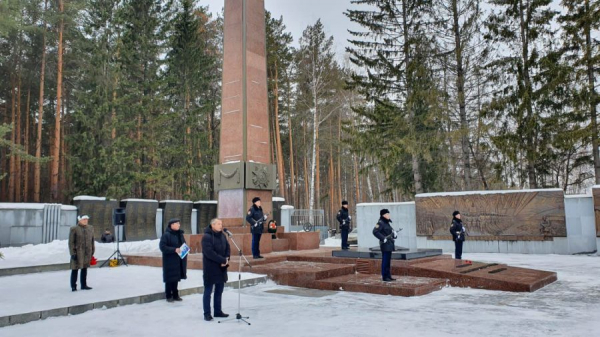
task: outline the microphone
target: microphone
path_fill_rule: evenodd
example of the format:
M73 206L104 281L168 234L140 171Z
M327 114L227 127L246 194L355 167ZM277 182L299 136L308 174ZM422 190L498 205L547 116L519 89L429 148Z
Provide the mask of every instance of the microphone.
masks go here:
M224 230L223 228L223 232L225 233L230 237L234 236L233 235L233 233L229 231L229 230L225 228Z

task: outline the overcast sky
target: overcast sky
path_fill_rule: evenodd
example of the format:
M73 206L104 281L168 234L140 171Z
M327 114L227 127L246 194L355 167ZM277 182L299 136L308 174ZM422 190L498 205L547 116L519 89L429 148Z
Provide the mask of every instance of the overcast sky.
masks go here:
M350 36L347 31L348 29L359 30L360 26L351 22L343 13L349 8L356 8L350 2L350 0L265 0L265 8L272 13L273 17L278 18L283 15L283 21L287 28L294 38L294 45L297 46L299 38L306 27L313 24L320 18L325 28L325 33L329 36L333 36L335 49L340 61L343 57L345 47L349 45L347 41ZM211 12L218 13L223 9L224 0L201 0L197 3L203 6L208 5Z

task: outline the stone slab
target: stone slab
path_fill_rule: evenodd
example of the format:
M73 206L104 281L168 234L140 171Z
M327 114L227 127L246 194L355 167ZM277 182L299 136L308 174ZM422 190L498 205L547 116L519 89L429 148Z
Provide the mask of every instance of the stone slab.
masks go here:
M409 275L423 277L445 278L449 280L450 284L454 286L493 290L509 291L516 292L533 292L557 280L557 274L553 272L521 268L500 264L479 262L473 261L470 265L463 260L457 260L445 259L415 264L405 270Z
M326 263L321 263L302 261L282 261L284 262L273 263L256 266L252 268L253 273L267 274L269 278L282 285L295 286L301 287L314 288L314 282L321 279L350 274L354 274L355 270L354 266L350 265L342 265Z
M69 307L65 307L63 308L59 308L41 311L41 315L40 316L41 319L45 319L51 317L55 317L64 316L68 315L69 311Z
M69 307L69 314L74 315L81 314L83 313L94 309L94 304L92 303L88 303L90 304L85 304L73 306Z
M41 312L30 312L32 313L27 313L10 316L9 317L9 324L12 325L18 324L22 324L34 321L39 320L41 316Z
M442 249L418 249L414 250L404 250L396 251L392 252L392 260L410 260L441 255L443 253ZM332 251L332 256L335 257L355 258L368 259L381 259L382 255L380 251L374 251L369 249L363 248L357 248L359 249L341 250L336 250Z
M380 275L366 274L354 274L352 275L345 275L318 281L316 284L319 289L369 293L374 294L400 296L406 297L415 296L422 296L441 289L446 285L446 280L442 279L391 275L397 280L390 282L383 282Z

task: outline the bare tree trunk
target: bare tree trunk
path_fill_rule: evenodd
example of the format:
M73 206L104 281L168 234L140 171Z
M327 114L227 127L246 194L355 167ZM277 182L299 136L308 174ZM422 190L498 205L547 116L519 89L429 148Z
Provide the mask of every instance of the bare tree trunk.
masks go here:
M307 155L305 155L304 158L304 197L305 201L304 203L304 207L309 207L310 203L310 194L309 183L310 185L309 178L310 172L308 169L308 162ZM306 128L306 123L305 121L303 125L304 149L307 149L306 134L307 133Z
M42 57L41 64L40 87L38 105L37 135L36 140L36 161L34 165L34 192L33 201L37 203L40 202L41 173L41 166L40 162L41 158L42 133L43 117L44 84L46 60L46 22L44 18L43 27L42 26L43 32ZM44 13L47 11L47 0L45 0Z
M453 24L453 30L455 41L456 80L457 91L460 121L461 142L463 165L463 179L466 191L471 189L471 170L470 163L469 140L469 128L466 111L465 78L463 62L463 47L462 45L459 18L458 0L452 0Z
M11 152L9 162L9 176L8 201L15 201L15 185L16 175L15 177L16 165L15 161L16 159L14 153ZM15 119L16 118L15 111L16 98L14 78L15 77L11 76L11 124L13 129L11 133L11 143L15 143L16 140Z
M287 105L288 111L288 121L289 143L290 169L290 200L292 200L287 202L295 205L296 199L295 200L296 192L296 181L294 168L295 168L294 154L293 139L292 133L293 133L291 110L290 97L290 93L291 91L289 77L287 82L288 88L288 101Z
M600 144L598 137L597 113L596 106L598 102L596 89L595 87L594 64L592 53L593 44L591 34L591 18L589 20L585 20L584 27L585 41L585 53L588 82L588 90L590 94L589 99L589 105L591 120L591 126L592 130L591 134L594 165L595 179L596 184L600 184L600 152L599 148ZM591 17L590 1L589 0L585 0L585 12Z
M14 143L18 145L22 145L21 123L22 117L21 113L22 109L22 104L21 100L22 96L22 75L21 73L23 68L19 67L18 74L17 97L16 119L15 130L14 128L16 134ZM16 156L15 161L15 202L22 202L22 162L20 156Z
M529 21L529 12L525 13L526 9L528 12L528 7L523 6L522 0L520 0L519 3L520 25L521 46L523 67L522 74L524 83L525 97L525 112L526 114L523 123L527 124L533 117L533 109L531 101L531 96L533 91L530 79L528 54L529 46L529 37L526 31ZM537 188L537 180L535 166L535 159L536 151L535 140L533 139L533 135L527 134L525 135L526 153L526 169L529 182L529 186L532 190ZM528 18L523 18L525 14ZM529 125L525 128L529 130Z
M276 143L277 157L277 167L279 179L279 190L280 196L285 197L285 188L286 182L284 168L283 153L280 133L279 114L279 105L278 98L279 98L277 61L275 61L275 76L274 81L275 85L274 94L274 115Z
M60 155L61 115L62 93L63 67L63 42L64 20L62 17L59 24L58 39L58 53L57 76L57 100L55 124L53 150L53 154L51 172L51 196L54 201L59 201L59 196L58 186L59 184L59 163ZM64 12L64 5L63 0L58 0L59 11L62 15Z
M24 141L24 147L25 151L29 154L29 150L30 126L30 106L31 90L31 86L28 87L26 110L25 132ZM29 172L30 164L28 161L24 161L23 184L23 201L29 202Z
M413 177L414 181L415 193L423 193L422 182L422 177L420 169L419 158L417 151L414 148L411 154L412 160L412 167ZM407 7L406 0L402 0L403 23L404 45L403 51L404 55L404 62L406 65L410 64L410 54L409 45L408 41L410 41L408 32L408 28ZM414 122L415 114L413 107L408 106L411 129L411 132L415 138L416 136L413 123ZM409 82L407 84L407 96L410 96Z
M68 133L67 126L68 126L66 113L67 107L67 99L68 95L67 91L63 89L63 99L61 117L62 124L61 129L60 159L59 180L59 190L62 192L60 197L65 198L66 196L65 192L67 191L67 176L68 176L66 164L66 155L67 153L65 137Z

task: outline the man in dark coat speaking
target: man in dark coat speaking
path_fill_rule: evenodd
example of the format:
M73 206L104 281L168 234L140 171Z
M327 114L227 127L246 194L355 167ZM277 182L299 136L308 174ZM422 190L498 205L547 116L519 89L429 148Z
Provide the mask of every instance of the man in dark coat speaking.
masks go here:
M221 301L224 285L228 280L227 269L229 265L230 255L230 246L223 231L222 221L218 219L212 219L210 224L206 229L202 241L203 267L203 273L204 289L203 302L204 318L207 322L212 320L210 304L211 295L214 286L214 317L228 317L229 315L222 312Z
M182 301L178 291L178 282L183 279L187 279L187 255L183 259L180 257L181 247L185 242L183 230L180 230L180 219L170 219L167 228L160 241L159 247L163 255L162 257L163 267L163 280L165 283L165 290L167 302Z

